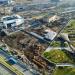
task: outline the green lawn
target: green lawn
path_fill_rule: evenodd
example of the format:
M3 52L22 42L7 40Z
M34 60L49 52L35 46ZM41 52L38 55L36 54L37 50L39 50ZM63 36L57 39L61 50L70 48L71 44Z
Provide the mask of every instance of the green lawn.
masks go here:
M75 75L75 68L71 67L59 67L57 68L56 68L53 74L54 75Z
M68 26L61 32L64 33L68 33L69 35L74 34L75 34L75 20L71 20L68 24ZM75 40L75 37L71 37L70 39Z
M75 20L71 20L68 24L67 27L64 28L63 32L66 33L70 33L68 34L72 33L75 33Z
M74 46L75 48L75 42L71 42L72 46Z
M75 20L74 19L70 21L69 22L66 28L65 27L63 31L61 32L63 33L68 33L70 41L75 41ZM75 48L75 43L73 42L70 43L74 45Z
M73 61L72 60L64 51L60 50L52 50L48 52L44 52L43 56L48 59L48 60L53 62L56 63L64 63L64 62L68 63L72 63Z
M65 42L58 41L54 41L50 43L50 46L55 47L67 47L69 45Z
M72 34L75 35L75 20L70 20L69 22L62 32L63 33L68 33L70 37L68 38L72 41L75 41L75 36L72 36ZM61 41L54 41L50 43L50 46L55 47L66 47L69 46L65 43L61 43Z

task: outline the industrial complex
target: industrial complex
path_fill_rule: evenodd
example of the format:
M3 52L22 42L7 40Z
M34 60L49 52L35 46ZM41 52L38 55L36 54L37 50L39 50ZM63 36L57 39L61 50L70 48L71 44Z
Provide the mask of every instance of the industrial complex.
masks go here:
M75 75L75 5L75 1L61 0L22 0L0 0L0 75L61 75Z

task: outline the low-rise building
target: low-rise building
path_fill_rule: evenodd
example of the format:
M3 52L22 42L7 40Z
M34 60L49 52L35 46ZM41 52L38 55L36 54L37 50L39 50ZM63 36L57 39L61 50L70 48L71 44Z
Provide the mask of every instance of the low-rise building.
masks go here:
M60 19L60 17L56 15L52 16L50 16L43 19L43 21L48 22L49 23Z
M12 15L10 16L5 16L1 18L1 20L3 23L5 27L6 28L10 28L16 26L22 25L24 22L24 18L20 17L22 16L16 15Z
M57 33L51 30L51 29L47 29L45 30L46 34L44 34L45 36L43 37L47 40L53 40L57 34Z
M13 4L15 2L12 0L0 0L0 5L6 5Z

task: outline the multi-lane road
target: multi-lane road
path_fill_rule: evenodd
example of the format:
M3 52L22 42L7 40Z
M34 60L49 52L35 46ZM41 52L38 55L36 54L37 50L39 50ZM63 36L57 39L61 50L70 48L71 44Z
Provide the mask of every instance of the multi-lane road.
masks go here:
M0 50L0 56L5 57L6 61L7 60L10 58L14 58L17 62L18 63L14 65L12 65L23 73L23 75L40 75L39 72L38 72L33 69L28 65L22 62L13 56L9 55L8 53L3 50Z

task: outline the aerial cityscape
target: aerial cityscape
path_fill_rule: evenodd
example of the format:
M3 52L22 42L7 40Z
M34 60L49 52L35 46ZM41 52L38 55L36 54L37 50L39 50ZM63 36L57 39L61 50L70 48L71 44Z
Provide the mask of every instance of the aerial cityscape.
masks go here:
M75 75L75 0L0 0L0 75Z

